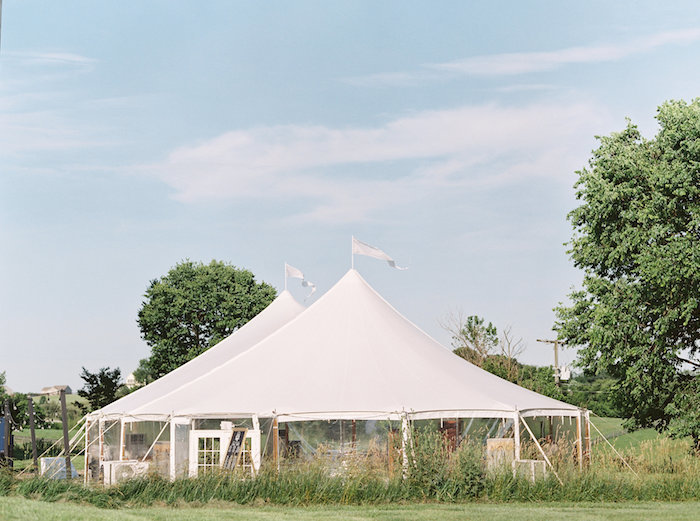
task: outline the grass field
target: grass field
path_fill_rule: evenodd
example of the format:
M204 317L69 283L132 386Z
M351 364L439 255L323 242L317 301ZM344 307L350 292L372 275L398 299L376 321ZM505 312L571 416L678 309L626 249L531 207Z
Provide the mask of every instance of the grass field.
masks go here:
M649 519L662 519L666 521L696 521L700 506L699 502L675 503L594 503L516 504L476 504L450 505L422 504L346 507L273 507L268 506L244 507L222 503L196 508L185 506L178 508L160 507L108 510L66 503L50 503L14 497L0 498L0 518L4 521L28 521L32 520L53 521L134 521L141 520L184 521L215 521L233 519L244 521L301 520L369 520L394 521L410 519L422 521L437 520L483 521L506 518L510 521L594 521L598 520L637 521Z

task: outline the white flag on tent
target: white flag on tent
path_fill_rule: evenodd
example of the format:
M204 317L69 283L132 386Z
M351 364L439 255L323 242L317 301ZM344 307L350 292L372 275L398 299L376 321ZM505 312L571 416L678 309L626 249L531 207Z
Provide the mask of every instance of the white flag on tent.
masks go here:
M405 267L399 267L392 258L383 251L375 247L362 242L353 237L352 238L352 253L367 256L381 260L386 260L391 267L401 270L408 269Z
M304 279L304 276L302 272L298 269L285 263L285 267L286 277Z
M303 287L310 287L311 291L306 298L309 298L316 290L316 285L309 281L305 280L304 274L298 269L285 263L285 276L288 278L295 278L302 279L302 283L301 283Z

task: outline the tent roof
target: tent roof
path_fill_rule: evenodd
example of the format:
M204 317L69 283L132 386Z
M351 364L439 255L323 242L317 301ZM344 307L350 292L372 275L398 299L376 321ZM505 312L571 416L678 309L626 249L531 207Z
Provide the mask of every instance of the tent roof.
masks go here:
M156 400L129 411L134 418L165 414L188 417L278 416L280 420L397 418L405 412L416 418L433 418L462 416L491 417L512 417L517 409L524 415L575 415L579 411L576 407L538 394L506 381L463 360L434 340L401 315L389 304L354 270L350 270L336 285L305 311L251 348L237 354L221 365Z
M99 410L95 414L126 414L187 384L202 374L206 373L219 366L257 343L301 313L306 308L295 300L289 291L285 290L281 293L261 312L229 336L195 358L155 381L114 402Z

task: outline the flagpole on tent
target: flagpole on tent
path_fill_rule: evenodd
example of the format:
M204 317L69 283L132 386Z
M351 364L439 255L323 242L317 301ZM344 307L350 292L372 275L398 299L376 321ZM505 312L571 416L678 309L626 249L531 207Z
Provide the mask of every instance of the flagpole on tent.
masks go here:
M285 292L287 289L287 264L285 261L285 265L284 282L284 286Z

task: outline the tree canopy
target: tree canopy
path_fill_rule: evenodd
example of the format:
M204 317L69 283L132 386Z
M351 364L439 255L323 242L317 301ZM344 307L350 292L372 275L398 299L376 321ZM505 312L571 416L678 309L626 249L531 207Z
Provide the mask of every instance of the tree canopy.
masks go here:
M162 376L195 357L228 336L255 316L273 301L277 291L265 282L257 282L252 272L221 261L212 260L209 264L197 263L187 260L176 265L164 276L151 282L145 293L145 299L139 312L137 321L144 339L151 348L151 357L143 360L136 376L143 382Z
M571 305L557 307L559 333L569 344L579 346L580 364L595 371L605 371L616 380L613 391L624 414L630 419L628 426L666 428L679 435L691 435L700 441L700 395L697 382L700 350L700 142L700 98L692 102L670 101L660 106L656 117L661 128L654 139L644 139L636 126L629 122L624 130L599 139L599 147L594 151L587 167L577 172L576 195L581 204L567 216L574 229L569 252L575 265L584 271L583 287L570 295Z

